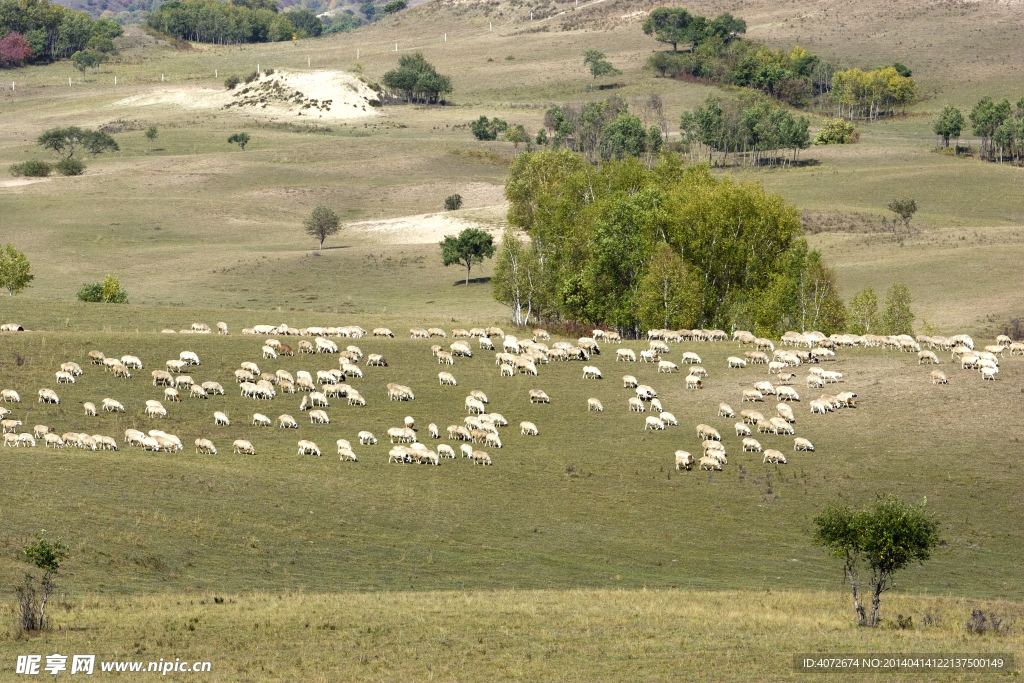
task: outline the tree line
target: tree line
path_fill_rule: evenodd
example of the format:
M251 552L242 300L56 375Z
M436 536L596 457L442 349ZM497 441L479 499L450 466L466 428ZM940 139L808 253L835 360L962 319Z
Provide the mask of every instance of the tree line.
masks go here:
M581 156L566 149L522 154L514 163L506 186L510 226L524 231L530 240L521 240L510 230L505 236L492 279L496 298L512 308L514 322L525 323L531 318L606 325L632 337L651 327L690 328L698 326L743 327L765 334L777 334L786 329L821 329L827 333L846 328L845 309L838 295L834 274L802 238L798 211L759 186L714 178L707 165L686 165L680 156L664 152L650 169L633 156L594 166Z
M47 62L69 57L80 51L91 50L99 52L108 52L114 49L112 40L123 34L123 29L119 24L108 19L93 20L87 13L70 9L58 4L51 4L46 0L0 0L0 67L18 67L26 64Z
M865 71L856 68L844 71L837 71L832 78L830 97L836 106L837 116L841 118L874 120L880 117L893 115L898 107L905 112L906 106L917 100L917 84L911 76L912 72L900 63Z
M974 106L968 117L972 127L973 134L981 139L980 155L982 159L1019 165L1024 163L1024 96L1013 106L1007 98L996 101L986 95ZM951 140L958 140L963 132L966 122L962 112L952 105L946 105L933 125L933 130L947 148Z
M763 97L746 97L739 100L725 101L712 97L695 110L683 113L680 120L680 131L684 150L693 162L702 158L702 152L706 150L708 163L726 164L731 152L734 164L760 166L765 163L771 166L778 164L784 166L791 160L796 162L799 151L810 146L809 120L804 116L794 117L788 110L774 105ZM789 151L789 157L779 157L779 150ZM714 160L714 153L719 153L718 161Z
M233 0L229 3L216 0L173 0L163 4L149 15L146 23L149 27L179 39L205 43L226 44L277 42L298 38L319 36L323 29L322 21L306 8L282 13L275 0Z

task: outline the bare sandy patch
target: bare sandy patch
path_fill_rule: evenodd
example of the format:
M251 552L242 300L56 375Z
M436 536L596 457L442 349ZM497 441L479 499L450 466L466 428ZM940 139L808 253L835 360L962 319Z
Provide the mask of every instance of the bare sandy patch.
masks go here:
M171 104L190 110L220 110L273 120L335 122L377 115L377 93L349 73L337 71L293 72L275 71L246 84L241 84L232 90L191 87L160 88L115 102L112 107L140 107Z
M19 178L16 179L0 181L0 187L15 187L44 182L50 182L51 178Z
M367 238L372 241L384 244L419 244L438 243L448 235L456 235L466 228L477 228L488 232L498 238L503 227L492 220L493 216L498 215L504 207L500 205L466 212L446 212L414 215L395 218L348 223L344 227L350 234Z

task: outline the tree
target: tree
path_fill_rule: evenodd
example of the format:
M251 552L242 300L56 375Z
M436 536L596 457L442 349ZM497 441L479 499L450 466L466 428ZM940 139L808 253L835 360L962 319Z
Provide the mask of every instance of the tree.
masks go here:
M34 276L31 272L31 266L26 256L9 243L0 252L0 286L8 290L10 296L14 296L30 286Z
M152 151L152 145L153 141L157 138L158 134L158 130L156 126L150 126L145 132L145 136L149 143L149 150Z
M385 73L380 82L389 89L396 92L407 101L421 101L429 104L441 102L444 96L454 91L449 77L439 74L433 65L428 62L420 51L413 54L407 54L400 57L398 68Z
M460 194L456 193L448 196L444 201L445 209L449 211L453 210L457 210L461 208L463 201Z
M948 148L950 139L959 139L963 129L965 122L962 112L957 108L952 105L946 105L940 113L938 119L934 122L933 127L935 134L942 138L944 146Z
M583 52L584 56L584 64L588 66L593 77L592 88L597 77L608 75L621 75L622 71L614 67L610 62L605 59L605 53L595 49L588 49Z
M306 233L320 241L319 242L321 251L323 243L326 238L337 233L340 220L336 213L330 208L324 205L317 205L305 219L303 223Z
M884 309L881 316L882 328L882 333L888 335L912 334L915 317L910 307L912 300L909 289L906 284L897 282L892 284L886 292Z
M656 328L669 329L690 328L696 324L699 312L699 288L679 255L666 243L659 243L646 275L640 285L638 300L638 316L643 326L648 329Z
M475 228L465 228L457 237L448 235L439 243L442 250L443 265L447 267L453 264L465 265L467 269L466 283L468 287L470 276L471 268L474 263L482 263L485 258L492 258L495 251L493 237L485 231Z
M390 14L406 9L407 4L406 0L391 0L382 7L384 12Z
M649 13L642 26L644 33L648 35L654 35L656 40L663 43L671 44L675 53L678 43L688 41L690 27L693 22L693 17L686 9L675 7L659 7Z
M244 132L240 132L231 135L227 140L229 144L238 144L243 152L250 140L250 135Z
M543 265L532 243L519 238L510 227L506 227L495 261L494 272L491 281L495 300L511 308L512 314L512 323L517 326L526 326L532 316L540 317L543 297L541 287L543 280Z
M64 128L55 128L44 131L37 139L37 143L46 149L54 151L57 155L65 159L70 159L79 148L85 145L86 137L89 132L76 126L71 126Z
M93 158L105 151L119 151L119 146L112 136L105 132L86 130L82 137L82 145L85 150L91 154Z
M107 274L102 282L97 282L90 284L84 284L77 294L77 298L82 302L128 304L127 292L121 286L119 279L111 274Z
M893 199L888 205L889 210L895 213L903 222L909 233L909 223L913 216L918 211L916 201L911 198Z
M844 579L850 581L854 596L854 605L859 624L874 627L881 621L880 608L881 594L893 587L895 574L913 562L924 563L940 543L937 521L925 514L926 499L919 505L906 504L896 497L889 495L878 499L873 509L856 511L848 507L833 503L820 515L814 518L815 530L812 541L843 561ZM870 615L866 618L858 594L859 568L865 566L871 571L870 582L872 605Z
M288 12L286 16L297 31L309 38L314 38L322 35L324 28L323 21L307 8L295 9L293 6L292 10Z
M31 59L34 53L31 43L20 33L15 30L0 38L0 67L15 66L19 66Z
M509 129L505 133L505 140L513 143L515 148L516 154L518 153L518 145L529 141L530 137L526 132L524 127L521 124Z
M849 309L850 313L850 330L853 334L860 335L879 332L881 325L878 309L878 297L872 287L867 287L856 294L851 300Z
M73 54L71 58L74 67L84 74L87 68L97 69L102 64L109 60L109 56L105 53L97 50L87 49Z
M22 548L22 560L44 573L38 580L32 573L26 572L23 585L16 588L20 608L19 623L23 630L45 630L48 626L48 620L45 613L47 601L55 591L55 579L63 562L68 556L68 548L59 538L52 542L48 541L39 533L35 541Z
M538 131L535 138L535 143L539 146L544 146L548 144L548 138L546 129L542 127Z

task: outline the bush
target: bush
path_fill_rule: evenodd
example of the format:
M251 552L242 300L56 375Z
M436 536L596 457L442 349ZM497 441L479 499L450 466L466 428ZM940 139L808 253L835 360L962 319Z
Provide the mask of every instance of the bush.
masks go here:
M851 144L859 141L859 134L852 122L847 122L841 119L834 119L825 124L816 134L813 143L817 145L840 144Z
M248 84L258 79L260 75L258 71L254 71L244 78L244 83Z
M226 89L229 90L233 89L242 82L242 78L237 75L231 75L225 80L224 84Z
M127 293L121 286L118 278L108 274L102 283L85 284L77 294L77 298L81 301L85 302L102 303L128 303Z
M447 197L444 202L445 209L449 211L456 210L460 209L462 205L462 196L458 194L454 194Z
M48 162L37 160L28 160L20 164L15 164L10 167L11 174L16 176L31 177L46 177L52 172L52 167Z
M73 158L68 158L57 162L54 166L55 170L62 175L67 176L77 176L83 174L86 166L81 160Z

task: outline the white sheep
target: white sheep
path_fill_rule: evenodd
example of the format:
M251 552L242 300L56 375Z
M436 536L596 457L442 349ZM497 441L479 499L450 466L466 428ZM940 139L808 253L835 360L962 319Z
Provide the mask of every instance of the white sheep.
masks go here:
M661 412L659 416L662 421L668 426L678 426L678 421L674 414L667 412Z
M788 386L781 386L776 388L777 398L781 401L799 401L800 399L796 390Z
M637 359L634 351L630 349L621 348L616 350L616 362L620 361L631 362L636 362Z
M39 390L38 395L38 403L55 404L59 404L60 402L58 395L51 389L44 388Z
M701 470L715 470L722 471L722 464L718 459L708 455L700 457L699 464Z
M718 416L727 417L731 418L735 417L735 413L732 408L728 404L724 403L719 403Z
M666 360L659 360L658 363L658 373L671 373L679 370L679 368L676 364Z
M796 420L791 406L779 402L776 406L776 411L778 416L790 423L794 423Z
M693 456L689 452L682 450L677 450L675 453L675 459L676 471L685 470L689 471L692 467L694 460Z
M603 412L604 409L601 401L596 398L588 398L587 408L588 412L591 411Z
M786 464L786 458L780 451L773 449L766 449L764 453L763 463Z
M628 408L630 412L646 412L645 406L643 402L640 398L636 397L629 397L628 402Z
M699 355L693 352L684 352L682 359L683 364L702 364L702 360ZM667 348L665 350L667 353Z
M228 417L225 412L219 411L214 412L215 425L222 426L230 426L230 421Z
M751 436L751 431L747 425L743 422L738 422L734 424L734 426L737 436Z
M430 437L434 439L439 439L440 437L437 425L434 423L430 423L428 426L428 432Z
M543 390L537 389L529 389L529 395L530 403L550 403L550 399L548 395Z
M180 402L181 398L179 393L177 389L173 387L168 387L164 389L164 399L173 402Z
M704 424L700 424L696 427L698 439L721 441L721 435L714 427Z
M594 366L584 366L583 371L583 379L602 379L603 377L600 370Z
M650 429L653 430L665 430L665 423L660 417L652 415L647 417L645 421L645 425L644 430Z
M147 405L145 410L145 414L150 417L167 417L167 411L163 406L159 405Z
M521 435L525 435L538 436L539 432L537 426L533 423L528 421L524 421L520 423Z
M272 426L273 422L268 416L258 413L254 413L252 417L252 424L255 426L263 426L268 427Z
M756 439L749 437L742 439L742 450L745 452L761 452L762 448L761 444Z
M745 368L747 364L746 360L735 356L731 356L727 358L728 368Z
M97 409L94 403L88 402L84 402L83 406L86 416L97 416Z
M794 451L814 451L815 449L812 443L808 440L799 436L794 439Z
M702 389L702 381L700 377L692 375L688 375L685 380L686 388L689 389Z
M75 378L73 374L66 371L62 370L55 373L56 381L58 384L62 383L75 384Z
M202 438L198 438L195 440L196 454L209 454L216 455L217 453L215 446L209 439Z
M321 452L316 443L308 440L298 440L298 448L297 455L311 455L322 456Z

